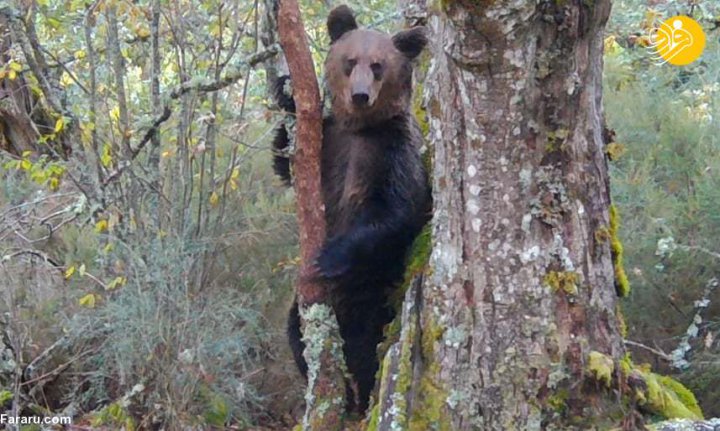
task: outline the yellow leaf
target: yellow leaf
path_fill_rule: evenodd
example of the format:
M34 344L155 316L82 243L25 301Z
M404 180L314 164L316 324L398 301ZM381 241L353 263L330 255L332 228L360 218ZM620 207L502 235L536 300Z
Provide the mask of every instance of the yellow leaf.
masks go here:
M219 201L219 197L217 193L215 192L213 192L210 197L209 200L210 204L214 207L217 206L217 205Z
M64 279L69 279L75 273L76 269L77 268L73 265L66 269L64 276L66 278Z
M120 113L119 112L119 107L115 106L110 112L110 116L114 121L118 121Z
M139 38L143 39L147 38L151 35L150 30L144 27L138 27L136 30L136 34Z
M22 70L22 65L14 61L10 61L9 66L11 70L17 72L21 72Z
M71 77L67 72L63 72L60 78L60 83L63 87L67 87L73 84L74 81L73 81Z
M111 147L109 144L105 144L103 148L103 151L101 157L101 162L104 167L108 167L111 165L112 161Z
M28 150L24 151L23 150L22 157L25 158L29 157L32 153L32 151Z
M95 294L91 293L86 295L79 299L79 305L88 308L94 308L96 304L96 298Z
M164 158L170 157L172 154L173 153L169 150L162 152L161 156Z
M239 173L239 168L234 168L231 175L231 178L235 180L238 179L240 172Z
M103 252L106 254L113 250L114 249L114 245L113 243L109 243L104 247Z
M210 33L213 37L217 37L219 36L221 32L221 28L219 24L217 22L213 22L210 26Z
M63 117L59 117L61 118L58 118L55 124L54 131L56 133L58 133L63 130L64 126L64 121Z
M230 186L233 191L237 190L238 188L237 181L233 179L231 179L230 182Z
M84 50L79 50L74 53L74 57L78 60L85 58L86 54Z
M8 78L11 80L15 80L17 76L17 72L13 70L10 70L8 73Z
M637 42L640 46L647 47L651 46L653 42L650 36L645 35L638 37L638 42Z
M55 18L51 17L47 17L47 22L49 26L55 30L60 29L58 28L62 25L61 21Z
M110 282L107 286L107 290L112 290L122 286L126 284L126 278L122 276L118 276Z
M21 169L27 171L31 170L32 164L29 160L25 159L23 159L20 164Z
M108 221L103 219L98 221L95 226L95 232L97 233L101 233L107 230L108 226Z
M604 39L604 51L606 55L613 56L617 55L624 50L619 44L616 40L616 35L611 35Z
M84 276L86 272L86 268L85 264L81 264L78 270L80 276Z
M31 180L35 181L38 184L42 184L46 182L48 178L47 172L42 170L33 170L35 171L31 171L30 176Z
M54 177L49 179L48 185L51 191L55 191L59 188L60 180L57 178Z

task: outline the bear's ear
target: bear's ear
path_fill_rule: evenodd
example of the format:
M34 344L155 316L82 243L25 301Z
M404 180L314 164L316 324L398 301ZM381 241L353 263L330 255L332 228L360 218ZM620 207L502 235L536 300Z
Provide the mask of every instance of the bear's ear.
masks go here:
M394 46L408 58L413 59L420 54L428 42L425 27L419 26L407 30L396 33L392 38Z
M327 20L327 26L331 41L333 43L346 33L358 28L353 12L347 5L342 5L333 9L330 13Z

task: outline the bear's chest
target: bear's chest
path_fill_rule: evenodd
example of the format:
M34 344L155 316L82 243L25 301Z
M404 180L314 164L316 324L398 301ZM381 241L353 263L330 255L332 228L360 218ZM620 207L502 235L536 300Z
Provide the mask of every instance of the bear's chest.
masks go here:
M379 193L388 176L387 159L387 153L391 149L370 135L343 131L338 128L332 127L324 131L322 162L322 185L329 231L331 235L347 228L352 221L353 217L358 215L375 200L381 199Z

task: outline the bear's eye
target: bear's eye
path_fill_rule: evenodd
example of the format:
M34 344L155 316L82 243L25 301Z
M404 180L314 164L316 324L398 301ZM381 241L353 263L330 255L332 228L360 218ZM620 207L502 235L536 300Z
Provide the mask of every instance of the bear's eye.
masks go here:
M371 69L373 73L375 81L376 80L380 80L382 77L383 70L383 66L381 63L375 62L370 65Z
M345 62L344 67L344 71L347 76L350 76L353 69L356 65L358 60L354 59L346 59Z

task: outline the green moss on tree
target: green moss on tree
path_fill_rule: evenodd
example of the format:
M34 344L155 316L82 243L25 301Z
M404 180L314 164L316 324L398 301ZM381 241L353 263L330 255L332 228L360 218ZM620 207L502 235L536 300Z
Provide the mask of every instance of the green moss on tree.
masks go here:
M434 358L434 351L435 343L442 338L445 329L431 319L424 324L421 341L422 363L426 365L421 375L418 393L409 423L409 430L415 431L434 430L451 430L451 425L444 410L447 403L448 393L438 379L439 373L439 367Z
M628 329L627 324L625 320L621 305L616 303L616 309L615 313L617 320L618 327L621 335L623 338L627 338L628 333Z
M379 403L375 403L372 407L368 416L368 422L365 428L366 431L373 431L377 430L379 422L379 412L380 408Z
M423 227L423 228L411 247L410 257L406 269L404 286L406 291L409 285L416 276L421 274L426 270L432 249L431 244L431 228L430 223Z
M589 352L587 369L594 377L597 381L604 382L607 387L612 386L612 378L615 368L613 359L611 357L596 351Z
M619 296L624 297L630 293L630 285L624 268L623 259L623 247L618 235L619 227L619 215L615 205L610 205L610 225L609 229L611 244L612 257L614 268L616 290Z
M383 341L378 348L378 357L380 363L391 345L398 341L401 330L401 315L403 299L410 285L416 277L422 274L426 270L432 248L431 245L431 227L428 223L414 241L411 247L402 286L394 291L390 296L389 303L396 311L396 317L384 329L384 337Z
M548 132L547 137L546 148L546 152L550 153L559 151L563 151L565 148L565 143L570 133L568 129L562 128L556 129L558 130Z
M680 383L668 376L664 376L651 372L649 365L634 365L628 353L624 358L620 360L618 368L623 377L621 381L628 381L643 382L632 384L630 394L638 404L654 414L668 419L679 418L698 420L703 419L703 414L693 393ZM598 380L608 383L611 379L614 368L612 358L599 352L590 352L588 368Z
M566 410L567 406L567 401L569 397L569 391L564 388L560 389L557 389L553 394L549 396L546 402L547 406L557 413L562 413Z
M560 291L564 292L568 295L575 295L578 293L578 289L577 285L580 277L578 273L574 272L566 272L550 271L545 276L543 282L547 286L554 292L558 292Z
M668 376L663 376L650 372L641 373L647 386L647 391L645 395L646 401L646 406L653 412L666 418L683 418L697 420L703 419L703 414L693 394L682 384Z
M611 236L609 228L606 226L601 226L596 230L594 235L595 239L598 244L603 244L611 240Z
M605 151L610 161L617 161L628 149L622 144L616 142L612 142L606 146Z
M451 429L451 425L444 411L448 395L446 390L435 380L438 375L437 364L433 364L424 371L420 381L418 393L418 397L411 416L408 429L412 431L438 430L442 431Z

